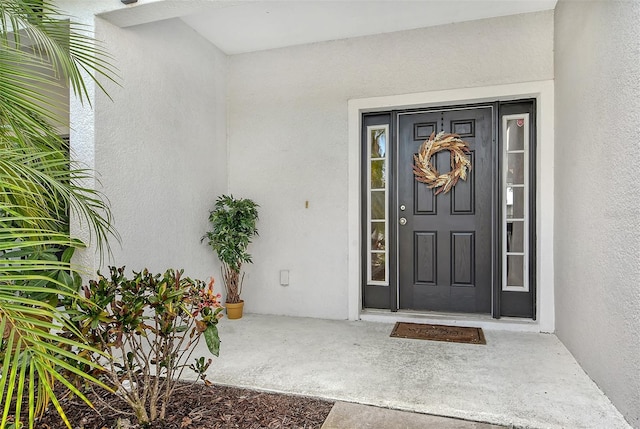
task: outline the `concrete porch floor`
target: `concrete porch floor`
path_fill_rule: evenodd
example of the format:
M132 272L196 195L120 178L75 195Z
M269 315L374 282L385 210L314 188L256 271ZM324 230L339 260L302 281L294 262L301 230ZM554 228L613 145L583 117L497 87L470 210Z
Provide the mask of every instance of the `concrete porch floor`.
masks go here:
M609 400L587 376L568 351L554 335L493 330L484 329L487 345L473 345L392 338L388 337L394 324L361 321L355 322L247 314L240 320L220 320L221 353L209 369L209 379L215 383L278 392L297 394L508 426L532 428L630 428ZM209 355L202 343L195 355Z

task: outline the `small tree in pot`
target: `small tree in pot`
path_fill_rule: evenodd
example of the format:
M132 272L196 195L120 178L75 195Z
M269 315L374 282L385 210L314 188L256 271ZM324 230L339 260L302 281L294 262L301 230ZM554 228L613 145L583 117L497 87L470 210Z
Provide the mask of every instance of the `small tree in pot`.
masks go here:
M221 195L216 201L214 209L210 211L209 220L213 228L204 235L202 240L208 239L208 243L215 252L222 264L222 275L226 290L226 304L243 304L240 296L242 289L244 274L241 266L246 263L252 263L251 255L247 251L248 245L252 242L252 238L258 234L256 224L258 217L257 204L249 199L236 199L231 195ZM228 317L235 318L228 312L231 306L227 305Z

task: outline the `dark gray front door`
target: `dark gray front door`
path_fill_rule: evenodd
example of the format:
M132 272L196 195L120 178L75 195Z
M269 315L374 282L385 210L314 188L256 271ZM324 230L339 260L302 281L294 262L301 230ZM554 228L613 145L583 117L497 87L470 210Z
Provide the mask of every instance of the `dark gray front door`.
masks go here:
M402 309L475 313L490 313L492 297L492 196L495 152L494 141L493 106L417 112L402 112L397 115L397 215L398 282L399 298L398 307ZM449 193L437 195L424 184L416 181L412 172L413 156L431 133L441 131L456 133L470 145L472 169L467 181L460 181ZM444 151L436 154L435 166L441 173L450 171L450 152Z

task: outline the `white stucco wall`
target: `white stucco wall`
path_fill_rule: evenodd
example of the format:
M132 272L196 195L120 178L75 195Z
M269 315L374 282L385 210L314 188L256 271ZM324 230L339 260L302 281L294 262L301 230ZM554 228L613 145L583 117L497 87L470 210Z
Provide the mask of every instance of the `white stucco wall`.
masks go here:
M147 267L155 272L171 268L183 268L189 276L205 279L213 274L218 279L218 264L212 251L199 240L208 227L208 213L216 196L227 191L226 114L226 56L178 19L169 20L122 29L97 17L96 22L97 36L111 48L121 75L122 87L108 85L113 102L100 93L96 99L95 168L99 175L103 189L110 201L116 228L122 236L122 246L114 245L114 264L137 270Z
M229 145L229 184L234 195L253 198L261 205L260 236L251 247L255 264L247 267L244 295L247 311L342 319L347 318L348 272L348 124L347 105L349 99L553 79L553 12L539 13L476 21L459 24L273 50L229 57L228 89ZM290 269L290 286L278 285L280 269Z
M560 1L556 9L555 37L556 91L556 175L556 224L555 266L557 334L589 375L601 388L634 427L640 427L640 231L640 205L637 170L640 163L639 141L640 93L640 3L607 1L587 2Z

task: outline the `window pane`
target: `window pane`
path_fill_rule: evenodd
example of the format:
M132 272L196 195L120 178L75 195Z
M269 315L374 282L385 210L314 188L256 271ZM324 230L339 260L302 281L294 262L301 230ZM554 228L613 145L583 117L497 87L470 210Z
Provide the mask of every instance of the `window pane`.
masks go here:
M506 225L506 252L524 252L524 221L509 221Z
M527 133L529 122L529 114L516 114L518 115L503 116L502 125L503 135L502 146L502 174L504 179L503 222L502 231L504 235L503 262L503 286L506 290L528 292L528 282L526 268L530 250L528 242L529 226L529 214L527 210L529 198L529 178L526 171L529 167L528 153L529 147L528 141L529 137Z
M524 162L524 153L511 153L507 155L507 171L506 184L524 184L524 177L525 173Z
M385 211L385 199L386 193L383 191L371 191L371 220L386 220Z
M371 222L371 250L385 250L386 246L385 227L385 222Z
M385 160L378 160L374 161L371 161L371 189L384 189L386 182L386 173Z
M389 124L367 126L368 140L367 144L369 153L367 185L368 191L368 223L369 246L368 252L371 263L368 269L368 281L379 285L381 284L388 285L388 274L386 270L387 240L386 236L388 203L387 159Z
M513 218L520 219L524 218L524 187L507 187L506 192L506 212L507 218Z
M386 277L385 254L383 253L371 253L371 280L375 281L379 281L383 282L386 281Z
M371 140L372 144L371 149L371 158L384 158L386 155L386 136L385 129L376 129L371 131Z
M517 255L508 255L507 258L507 286L520 286L524 288L524 274L523 256Z
M513 119L507 120L506 151L520 150L524 150L524 128L525 118L519 119Z

